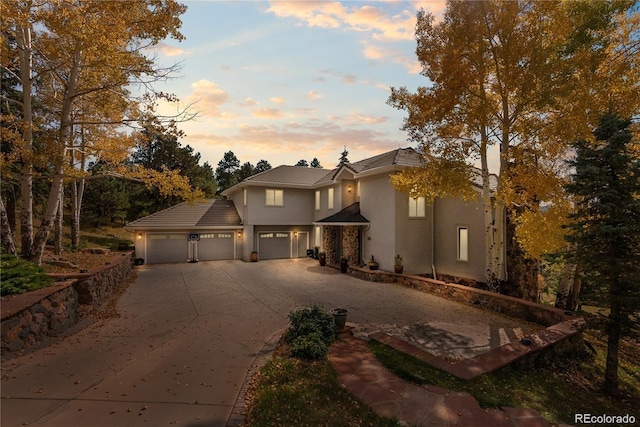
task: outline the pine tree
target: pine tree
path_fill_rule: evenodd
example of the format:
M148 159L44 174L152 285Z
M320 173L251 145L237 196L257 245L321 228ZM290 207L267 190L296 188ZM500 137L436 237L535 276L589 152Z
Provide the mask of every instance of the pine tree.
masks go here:
M627 333L640 306L640 159L634 154L632 134L629 128L630 121L621 119L614 114L606 114L594 132L596 142L592 143L582 140L575 143L576 157L571 164L575 169L572 182L566 188L576 199L576 212L570 216L571 220L569 240L577 245L576 260L584 268L585 282L582 293L600 305L609 305L610 311L607 327L608 341L604 389L607 394L616 393L618 386L618 354L620 339Z
M303 159L300 159L295 165L295 166L299 166L308 167L309 165L307 161Z
M346 163L349 163L348 157L347 157L349 153L346 148L346 146L345 145L343 152L341 153L337 167L339 167Z
M310 167L315 168L322 168L322 167L319 161L316 157L314 157L310 164Z

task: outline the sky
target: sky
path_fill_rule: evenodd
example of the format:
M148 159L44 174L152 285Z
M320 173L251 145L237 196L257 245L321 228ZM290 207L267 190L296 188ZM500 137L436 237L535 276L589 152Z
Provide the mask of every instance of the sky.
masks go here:
M391 87L405 87L412 91L429 84L428 79L420 74L421 68L415 56L416 43L414 33L416 13L421 7L439 17L444 7L444 1L239 1L182 1L189 8L182 16L181 33L187 38L180 42L170 39L161 42L153 51L161 65L180 63L181 71L165 85L156 83L155 88L175 94L180 100L179 104L160 104L159 113L170 115L189 104L198 112L198 118L178 125L187 136L180 143L193 147L214 169L227 151L233 151L240 161L255 164L262 158L274 166L285 164L292 165L302 159L310 162L315 156L325 168L334 168L345 146L349 153L348 159L353 162L401 147L411 146L401 128L405 113L386 104Z

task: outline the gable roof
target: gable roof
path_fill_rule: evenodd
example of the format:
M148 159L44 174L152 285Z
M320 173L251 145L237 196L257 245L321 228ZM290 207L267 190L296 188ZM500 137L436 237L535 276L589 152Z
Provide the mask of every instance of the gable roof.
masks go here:
M371 157L352 163L345 163L331 170L298 166L281 166L259 173L248 178L221 193L226 196L241 188L251 185L262 186L283 186L293 188L317 188L334 183L340 172L344 170L349 171L356 178L383 173L388 173L400 171L406 167L418 167L422 165L420 154L414 148L400 148ZM472 167L472 183L478 187L482 187L482 177L479 168ZM494 192L497 188L497 176L490 174L490 187Z
M360 210L360 206L359 201L343 209L335 214L315 222L314 223L326 224L331 225L331 224L338 225L366 225L370 223L365 217L361 215Z
M180 229L187 229L191 230L219 228L241 228L241 220L232 200L207 199L207 200L190 203L184 202L131 222L127 224L124 228L129 230Z

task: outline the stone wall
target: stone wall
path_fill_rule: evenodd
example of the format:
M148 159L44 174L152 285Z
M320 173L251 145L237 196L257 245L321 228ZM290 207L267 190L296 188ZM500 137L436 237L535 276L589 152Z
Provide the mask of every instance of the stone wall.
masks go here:
M48 287L20 295L3 297L1 308L1 354L18 351L52 336L57 336L76 324L83 315L106 302L120 285L125 282L133 266L133 252L128 252L115 257L109 265L92 269L86 273L76 274L51 274L59 281Z
M343 254L342 256L347 259L350 265L360 265L359 256L359 226L344 226L343 229L342 248Z
M323 229L322 233L323 239L323 249L326 255L326 260L327 264L332 264L339 263L338 255L337 251L338 247L338 226L331 226L323 225Z
M562 310L517 298L459 285L408 274L399 274L378 270L374 271L349 265L348 273L364 280L376 282L394 283L461 303L485 308L515 318L522 319L545 326L543 330L529 337L531 342L527 345L519 342L511 343L475 357L464 362L453 365L451 373L462 378L470 379L479 373L489 372L513 362L523 366L535 366L568 354L578 353L584 348L582 332L586 325L584 319ZM444 361L442 366L436 366L446 370Z

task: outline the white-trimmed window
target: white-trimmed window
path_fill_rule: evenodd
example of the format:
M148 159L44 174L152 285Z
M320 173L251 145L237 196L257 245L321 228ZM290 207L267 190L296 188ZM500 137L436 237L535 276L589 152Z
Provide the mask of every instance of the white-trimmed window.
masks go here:
M457 229L457 261L469 261L469 248L468 243L469 245L468 232L468 227L459 226Z
M321 245L321 227L319 226L315 226L315 246L320 247Z
M426 213L426 209L425 198L421 196L416 198L410 197L408 203L409 213L409 217L425 217Z
M284 206L283 199L283 190L279 189L265 189L265 206Z
M320 192L321 191L317 190L315 192L315 210L320 210Z
M248 192L246 188L243 191L243 205L246 206L247 206L248 194Z
M328 209L334 209L334 188L332 187L330 188L328 188Z

